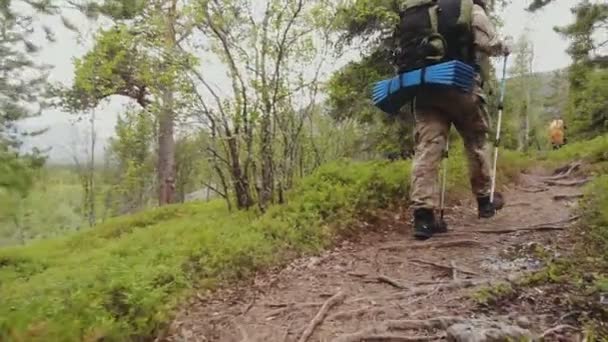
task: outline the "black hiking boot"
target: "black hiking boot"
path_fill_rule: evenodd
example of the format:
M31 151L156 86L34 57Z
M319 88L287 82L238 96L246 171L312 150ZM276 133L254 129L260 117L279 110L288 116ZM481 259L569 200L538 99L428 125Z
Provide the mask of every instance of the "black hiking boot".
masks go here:
M490 196L477 197L479 218L490 218L494 216L496 212L504 207L504 199L501 193L496 192L494 195L494 203L490 202Z
M442 233L447 232L447 224L443 220L437 221L435 219L433 210L424 208L414 210L414 237L419 240L423 240L427 239L431 237L436 233Z

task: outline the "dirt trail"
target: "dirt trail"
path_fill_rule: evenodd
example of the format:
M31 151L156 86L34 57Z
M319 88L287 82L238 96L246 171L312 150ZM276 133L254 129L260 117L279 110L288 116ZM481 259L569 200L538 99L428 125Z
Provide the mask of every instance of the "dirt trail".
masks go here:
M451 232L423 242L412 240L409 219L388 212L368 227L369 231L355 241L346 242L318 257L297 260L279 272L258 276L252 285L223 291L207 299L194 300L183 309L172 324L166 341L278 341L360 341L351 334L359 333L377 341L442 340L446 327L419 329L421 324L438 321L413 321L445 316L464 318L483 317L529 328L535 335L562 323L564 314L556 298L535 299L533 294L518 294L517 298L491 308L481 306L470 297L472 293L488 282L509 281L522 274L542 267L542 261L534 257L534 249L567 254L571 246L568 237L568 222L580 188L567 182L577 179L566 173L551 182L538 176L522 175L522 182L504 192L508 205L492 220L478 220L472 203L448 209L447 219ZM532 230L508 231L538 225ZM536 288L537 296L543 294L543 289Z

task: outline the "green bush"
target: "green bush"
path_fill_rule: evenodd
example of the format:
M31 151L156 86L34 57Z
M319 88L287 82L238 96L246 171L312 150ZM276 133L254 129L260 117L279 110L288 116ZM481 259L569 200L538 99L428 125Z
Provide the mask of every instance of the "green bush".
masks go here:
M330 244L338 231L330 227L346 226L356 212L364 208L382 208L397 200L406 200L409 186L409 162L383 162L354 163L343 161L325 166L303 181L290 193L286 204L273 206L260 218L249 212L228 212L222 202L196 203L169 206L111 220L90 230L55 239L37 242L24 247L13 247L0 250L0 341L62 341L93 340L103 337L109 342L153 334L166 321L173 305L193 288L211 288L221 282L245 277L261 267L286 260L283 250L297 254L314 252Z
M580 159L590 163L595 163L608 161L608 135L599 136L591 140L577 142L565 145L561 148L559 150L553 151L547 154L546 159L551 162L560 163L571 162L569 161Z
M586 186L586 195L583 201L582 208L583 216L585 220L584 224L585 228L585 252L603 259L605 265L608 265L608 175L603 175L594 179L591 183Z

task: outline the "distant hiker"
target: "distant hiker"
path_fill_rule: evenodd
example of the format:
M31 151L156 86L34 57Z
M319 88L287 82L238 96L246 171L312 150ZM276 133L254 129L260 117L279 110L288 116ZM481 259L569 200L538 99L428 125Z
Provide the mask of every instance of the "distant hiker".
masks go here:
M549 136L552 147L554 150L558 149L564 145L566 141L565 138L565 127L564 123L562 119L555 119L550 123L549 130Z
M397 47L394 53L394 62L400 73L443 61L459 60L475 67L476 72L476 84L473 93L466 93L454 88L421 87L412 103L412 107L415 117L415 150L412 176L411 199L414 212L414 236L419 239L428 239L435 233L446 231L446 227L436 220L434 211L438 204L438 170L450 128L452 123L463 138L468 160L472 190L477 199L479 218L491 218L504 204L501 194L495 193L495 204L490 202L491 179L491 165L485 148L489 126L489 119L486 109L486 101L482 88L489 75L490 65L489 57L511 54L510 41L500 41L486 12L486 2L479 0L407 0L400 13L401 19L394 36Z

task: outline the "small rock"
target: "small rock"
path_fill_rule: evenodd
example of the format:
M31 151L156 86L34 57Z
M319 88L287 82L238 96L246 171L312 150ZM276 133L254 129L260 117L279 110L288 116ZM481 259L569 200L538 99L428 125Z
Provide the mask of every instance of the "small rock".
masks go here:
M494 342L530 340L533 338L532 333L528 330L519 327L498 322L476 320L452 325L447 330L447 340L451 342Z
M520 316L516 318L516 324L520 327L525 329L529 329L531 327L531 323L529 319L525 316Z
M316 257L311 257L309 262L308 263L306 267L309 268L313 268L320 262L320 258Z

